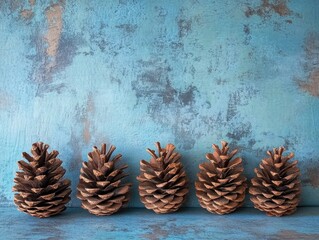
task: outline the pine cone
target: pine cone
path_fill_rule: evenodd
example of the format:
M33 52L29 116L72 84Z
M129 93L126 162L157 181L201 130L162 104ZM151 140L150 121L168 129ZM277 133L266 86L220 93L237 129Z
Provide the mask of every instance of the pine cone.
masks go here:
M300 172L297 166L298 161L296 160L290 163L289 160L295 156L292 152L287 156L281 156L285 150L283 146L279 148L274 148L272 152L267 150L267 154L271 157L262 160L259 166L260 169L255 168L256 177L251 180L252 185L249 190L251 196L251 200L254 204L254 207L262 211L265 211L268 216L282 216L291 214L296 211L299 201L301 190L301 186L299 178Z
M116 163L121 160L122 155L120 153L111 159L112 154L117 147L111 145L107 153L106 148L106 144L102 144L101 150L94 146L93 151L88 154L89 162L84 162L81 169L80 180L77 189L77 196L82 202L82 207L91 213L99 216L106 215L110 215L116 212L129 201L129 191L132 184L123 184L123 178L129 175L122 171L129 166L125 165L117 166Z
M32 157L24 151L22 155L29 163L22 160L18 161L19 168L23 172L16 172L16 176L14 179L14 184L13 191L18 192L14 197L14 202L17 206L19 210L36 217L43 218L58 214L66 209L65 205L70 201L70 197L71 189L69 188L70 184L70 180L62 178L65 173L65 169L61 166L62 161L56 157L59 155L58 151L54 150L49 154L47 150L50 146L41 142L38 142L33 144L31 149Z
M158 156L156 155L154 150L147 149L147 151L152 156L150 163L144 160L140 160L140 175L136 178L139 182L139 192L141 201L142 201L147 209L150 209L157 213L167 213L177 211L181 206L185 200L186 195L188 192L186 174L180 161L181 155L173 150L176 148L173 144L167 144L166 148L161 148L160 143L157 141L156 146L158 150Z
M222 141L222 150L217 145L213 144L214 153L210 153L206 154L206 158L210 161L199 165L200 172L198 174L198 180L195 184L196 192L197 197L201 206L210 212L220 214L226 214L235 211L238 207L242 206L245 198L245 191L247 187L246 178L243 173L242 159L238 157L232 160L233 156L237 153L238 149L233 150L231 153L228 153L229 148L227 142Z

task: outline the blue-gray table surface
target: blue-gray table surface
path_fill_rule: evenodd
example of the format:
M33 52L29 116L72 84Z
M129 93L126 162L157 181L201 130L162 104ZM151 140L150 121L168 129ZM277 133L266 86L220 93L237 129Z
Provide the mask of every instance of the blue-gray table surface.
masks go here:
M57 216L45 219L40 219L32 217L18 211L12 207L2 207L0 210L0 229L1 235L0 239L153 239L246 239L290 239L319 239L319 208L305 207L300 209L293 215L279 218L277 217L269 217L253 208L243 208L231 214L221 216L210 213L200 208L186 208L172 214L158 215L149 210L136 208L130 209L124 209L120 212L111 216L97 217L80 208L69 208L64 212Z

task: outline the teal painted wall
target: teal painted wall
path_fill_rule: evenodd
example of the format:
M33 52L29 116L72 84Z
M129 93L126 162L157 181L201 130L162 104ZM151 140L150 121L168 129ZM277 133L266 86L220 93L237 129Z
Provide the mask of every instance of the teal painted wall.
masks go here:
M139 172L139 160L149 158L144 148L154 146L155 141L174 143L183 156L183 161L192 185L196 177L198 164L205 160L205 153L211 151L211 145L223 139L238 147L243 158L248 179L253 176L253 171L268 149L283 145L290 151L294 151L302 172L303 193L301 205L319 205L319 8L319 1L291 1L277 0L235 1L181 0L177 1L123 0L115 1L53 0L1 0L0 5L0 148L1 152L0 179L0 205L12 204L13 195L11 191L14 176L22 151L29 151L32 143L39 140L49 143L52 149L58 149L65 168L75 190L82 161L92 146L104 142L111 143L117 146L116 152L124 155L123 161L129 164L130 179L134 184L130 206L142 206L138 199L136 177ZM186 206L199 206L192 187ZM80 206L73 191L71 206Z

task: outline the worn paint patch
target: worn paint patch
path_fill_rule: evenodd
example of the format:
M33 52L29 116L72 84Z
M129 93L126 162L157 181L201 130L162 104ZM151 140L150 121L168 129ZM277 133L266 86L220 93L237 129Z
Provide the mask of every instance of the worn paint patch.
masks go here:
M20 16L25 20L31 20L33 18L34 14L32 10L30 9L22 9L24 10L20 11Z
M319 67L318 69L314 69L310 74L308 81L309 82L303 83L301 81L300 86L301 88L306 91L309 92L310 95L317 97L319 97Z
M276 14L280 16L290 16L294 13L293 12L288 6L288 1L286 0L262 0L260 5L256 7L252 7L248 6L245 12L246 17L250 17L254 15L258 15L260 17L265 18L263 19L269 18L274 14Z
M187 19L181 18L182 19L178 19L177 24L178 24L179 34L178 34L180 38L187 36L190 31L191 31L192 27L192 21L191 19Z
M307 168L307 174L310 181L309 182L312 187L318 188L319 186L319 164L316 166L314 166Z
M61 4L57 3L50 6L45 10L45 14L47 19L48 26L48 30L47 33L44 38L47 44L46 52L47 58L48 56L48 61L46 64L46 69L49 73L56 64L56 58L60 41L62 28L63 24L62 19L63 8L62 8Z
M226 121L228 122L232 120L239 112L238 110L238 106L243 106L248 105L250 100L259 92L257 89L255 89L252 87L247 86L247 87L237 89L237 90L230 93L229 92L228 108L227 106Z
M308 159L305 161L301 162L301 163L300 167L302 171L301 175L302 183L306 185L310 186L314 188L319 188L319 162L318 160L316 161L312 159Z
M147 239L152 240L158 240L163 239L168 237L169 233L169 231L162 229L162 227L158 225L150 225L149 227L152 233L144 234L140 237Z
M70 157L70 164L69 169L71 172L74 171L78 171L80 168L83 160L82 159L81 148L82 150L82 140L77 134L75 130L76 129L72 129L69 142L68 143L69 146L71 150L72 154Z
M21 8L21 7L23 3L22 1L18 0L10 0L6 2L5 0L4 3L7 3L9 5L9 9L11 13L15 12L16 11Z
M32 6L34 6L36 4L36 0L29 0L29 4Z
M276 240L291 239L295 239L312 240L317 239L319 238L319 234L317 233L304 233L293 230L281 230L270 238L271 239Z
M33 6L35 5L36 1L34 0L29 0L28 3L29 1L30 8L26 9L26 8L21 10L20 12L20 16L23 20L28 21L30 21L34 16Z
M9 108L12 104L12 98L9 94L4 91L3 92L0 88L0 110L4 110Z
M146 100L148 113L156 123L160 124L164 127L170 126L176 138L175 140L185 149L190 149L194 146L196 137L202 135L201 131L196 131L192 126L199 111L195 108L196 100L200 94L197 88L192 84L183 89L174 87L169 76L172 69L168 62L160 59L153 59L148 61L142 60L138 61L144 70L137 76L137 80L132 81L132 88L135 92L138 105L142 99Z
M297 80L297 82L299 86L302 90L307 92L311 95L317 97L319 97L319 33L315 32L310 32L312 33L309 33L305 40L304 45L305 57L304 70L307 76L307 79L303 80Z
M246 122L248 123L243 123L236 127L237 128L232 129L232 131L227 133L226 136L230 138L235 141L238 141L242 139L243 138L251 136L252 132L252 127L250 122Z
M250 43L251 37L251 30L249 24L244 24L243 29L245 36L244 44L247 45L251 44Z
M144 239L153 240L157 240L169 238L172 236L176 237L179 236L183 236L189 232L190 231L195 231L196 233L196 227L193 226L195 225L186 225L188 226L182 225L177 225L173 223L177 220L175 218L173 219L169 219L165 222L163 222L156 224L148 224L147 226L147 230L151 232L144 234L140 236Z
M121 29L127 33L134 33L136 31L137 27L137 25L135 24L122 24L115 26L120 29Z
M84 123L83 134L84 141L87 145L90 142L91 138L91 122L90 120L93 116L94 118L95 109L95 105L93 95L91 91L88 96L87 102L86 105L85 112L83 116L83 125Z
M27 55L27 58L31 60L33 64L33 66L29 75L29 79L37 85L37 89L36 96L42 96L46 93L53 92L60 94L67 87L65 83L58 83L54 81L55 74L64 70L68 66L72 64L73 59L78 53L78 47L84 43L83 38L81 34L67 31L63 32L63 14L65 3L63 0L59 0L58 2L51 5L45 9L44 14L47 21L46 30L44 34L38 24L35 23L35 25L30 36L30 41L29 43L30 47L34 48L34 54Z

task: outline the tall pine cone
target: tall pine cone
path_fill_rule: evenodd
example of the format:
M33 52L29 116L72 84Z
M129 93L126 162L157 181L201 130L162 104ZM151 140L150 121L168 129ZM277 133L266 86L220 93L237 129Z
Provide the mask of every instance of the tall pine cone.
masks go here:
M295 155L291 153L287 156L282 155L285 150L284 147L273 148L273 152L267 150L267 153L270 157L263 159L259 166L259 169L255 168L256 177L251 180L252 185L249 190L251 196L251 200L254 204L255 208L266 212L270 216L282 216L291 214L296 211L299 201L301 190L301 186L299 178L300 172L297 166L298 161L288 162Z
M77 189L77 196L82 202L82 207L91 213L97 215L110 215L116 212L129 201L129 192L131 185L130 183L126 184L122 182L124 177L129 176L122 171L129 166L125 165L117 166L117 163L123 155L119 154L112 158L110 158L116 147L111 145L108 151L106 151L106 144L102 144L101 150L94 146L93 151L88 154L89 162L84 162L81 169L80 180Z
M180 161L181 155L173 150L176 148L173 144L167 144L166 148L161 148L160 143L157 141L156 146L158 150L158 155L156 155L154 150L147 149L147 151L152 156L150 163L144 160L140 160L140 175L136 178L139 182L139 192L141 201L142 201L147 209L151 209L157 213L167 213L177 211L181 206L185 200L186 195L188 191L186 174Z
M22 155L29 163L22 160L18 161L18 165L21 172L16 172L16 176L14 179L14 184L13 191L18 192L14 197L14 202L17 206L19 210L36 217L43 218L58 214L66 209L65 205L70 201L70 197L71 189L69 188L70 184L70 180L62 178L65 173L65 169L61 166L62 161L56 157L59 155L58 151L54 150L49 154L47 150L50 146L41 142L33 143L31 151L32 156L23 151Z
M210 161L199 165L200 172L198 174L198 180L195 184L196 192L197 197L201 206L210 212L220 214L226 214L235 211L238 207L242 206L245 198L245 191L247 187L246 178L243 173L242 159L238 157L232 160L233 156L237 153L238 149L233 150L232 152L228 153L229 148L227 142L222 141L222 150L217 145L213 144L214 153L210 153L206 154L206 158Z

